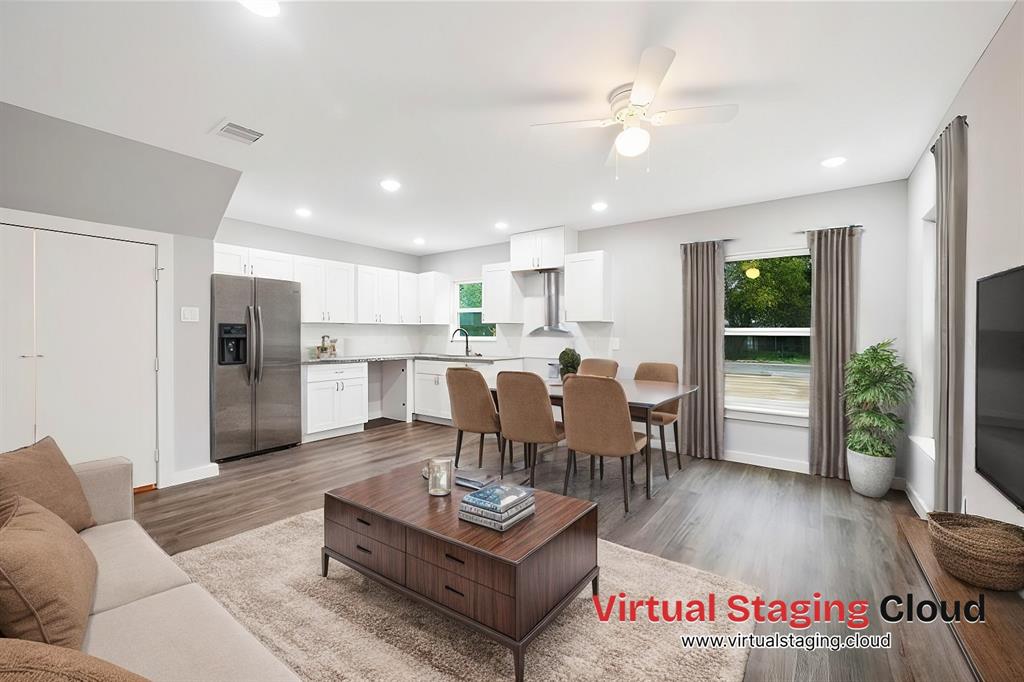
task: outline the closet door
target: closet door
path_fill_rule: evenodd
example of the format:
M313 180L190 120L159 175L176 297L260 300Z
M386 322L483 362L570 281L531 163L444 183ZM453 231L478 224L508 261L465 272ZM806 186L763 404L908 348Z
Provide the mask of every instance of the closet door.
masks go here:
M34 319L33 270L34 230L0 224L0 453L32 444L35 439L35 376L37 357L34 342Z
M49 231L36 232L36 349L44 357L37 359L37 437L53 436L71 463L118 456L132 460L135 487L156 482L156 284L154 277L156 246Z

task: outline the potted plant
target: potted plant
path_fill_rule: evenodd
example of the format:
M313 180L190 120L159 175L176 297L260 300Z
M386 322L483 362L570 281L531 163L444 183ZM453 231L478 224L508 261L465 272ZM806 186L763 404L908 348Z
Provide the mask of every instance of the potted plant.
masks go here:
M847 438L847 456L848 472L853 489L862 495L881 498L889 490L895 473L895 452L897 440L905 423L895 412L910 398L914 384L913 376L893 347L893 339L888 339L854 354L846 364L845 387L844 394L849 422L849 432Z
M559 372L562 379L568 374L577 372L581 361L581 357L572 347L567 347L559 354Z

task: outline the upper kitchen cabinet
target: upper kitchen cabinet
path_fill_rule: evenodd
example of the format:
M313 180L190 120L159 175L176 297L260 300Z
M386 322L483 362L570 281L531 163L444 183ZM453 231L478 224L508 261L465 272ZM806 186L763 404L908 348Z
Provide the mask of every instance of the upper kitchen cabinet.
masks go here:
M419 301L419 276L415 273L398 271L399 324L416 324L420 322Z
M328 322L333 323L355 323L355 266L351 264L296 256L294 260L294 279L302 284L301 295L301 322L306 323Z
M450 324L452 320L451 307L451 278L443 273L433 271L421 273L417 276L418 280L419 320L420 324Z
M399 294L398 271L361 265L356 267L357 279L357 322L364 323L399 324Z
M592 251L566 255L564 272L565 292L564 312L566 321L575 322L613 322L610 256L604 251Z
M577 232L563 227L555 227L512 235L510 242L510 270L515 271L525 271L563 268L566 254L574 252L577 247Z
M484 265L482 269L483 296L482 315L482 323L523 323L523 294L518 279L511 269L511 263L499 263L495 264Z
M293 255L226 244L214 243L214 272L224 274L259 277L275 279L290 280L294 279Z

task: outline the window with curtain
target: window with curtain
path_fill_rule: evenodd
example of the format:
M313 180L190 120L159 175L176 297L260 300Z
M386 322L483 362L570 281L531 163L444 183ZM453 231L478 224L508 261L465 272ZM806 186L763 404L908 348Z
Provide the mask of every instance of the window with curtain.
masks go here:
M748 255L728 258L725 267L725 402L727 408L805 413L808 406L810 370L811 270L810 256L805 249L782 254Z
M457 309L452 332L460 326L469 332L471 338L478 339L484 339L495 338L496 330L494 323L487 324L482 321L483 287L482 281L466 281L457 283Z

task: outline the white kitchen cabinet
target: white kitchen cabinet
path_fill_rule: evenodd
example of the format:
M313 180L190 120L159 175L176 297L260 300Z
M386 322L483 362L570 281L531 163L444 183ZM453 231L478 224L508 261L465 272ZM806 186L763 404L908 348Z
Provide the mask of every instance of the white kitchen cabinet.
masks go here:
M515 234L510 239L510 270L515 271L522 271L563 268L566 255L576 250L578 241L577 232L563 227L556 227Z
M313 434L336 429L360 425L368 421L368 384L366 363L354 363L352 364L333 364L321 366L311 366L307 368L305 393L305 434Z
M275 279L294 280L294 256L288 254L227 244L215 243L214 248L214 273L259 277Z
M482 317L483 323L523 323L523 293L520 286L520 282L512 271L510 263L486 264L482 269L483 296Z
M335 397L336 382L332 381L309 382L306 387L306 420L305 429L306 433L315 433L329 430L335 428L339 420Z
M415 273L398 271L399 324L418 324L420 319L419 306L419 276Z
M355 268L352 264L301 257L295 257L294 266L294 278L302 285L301 298L301 322L306 323L345 323L354 322Z
M356 267L357 273L357 322L364 323L395 324L399 323L399 302L398 271L362 265Z
M451 414L447 383L444 374L426 373L415 373L415 412L422 415L446 419L451 419Z
M604 251L592 251L570 254L565 257L564 281L565 289L564 312L566 321L577 322L613 322L610 254Z
M419 323L424 324L441 324L446 325L452 322L452 305L451 279L443 273L432 271L418 274Z

